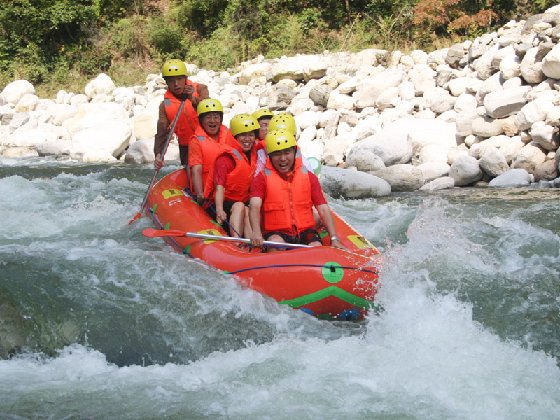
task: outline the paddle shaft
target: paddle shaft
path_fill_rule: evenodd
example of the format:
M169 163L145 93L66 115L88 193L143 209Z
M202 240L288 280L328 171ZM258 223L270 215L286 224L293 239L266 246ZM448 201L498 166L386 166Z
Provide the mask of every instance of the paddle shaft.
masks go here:
M174 132L175 127L177 123L179 117L184 107L186 99L181 101L179 108L169 128L169 132L166 139L162 152L162 159L165 155L167 150ZM140 207L140 211L135 216L129 223L130 224L134 221L140 217L146 205L148 198L150 192L157 179L160 169L156 169L151 181L144 196L142 203Z
M184 236L194 238L209 240L215 240L251 244L251 240L246 238L232 237L208 234L204 234L191 232L185 232L178 230L159 230L148 228L143 230L143 234L148 237L171 237ZM263 245L267 246L283 248L307 248L311 247L310 245L298 244L293 244L281 242L269 241L263 241Z

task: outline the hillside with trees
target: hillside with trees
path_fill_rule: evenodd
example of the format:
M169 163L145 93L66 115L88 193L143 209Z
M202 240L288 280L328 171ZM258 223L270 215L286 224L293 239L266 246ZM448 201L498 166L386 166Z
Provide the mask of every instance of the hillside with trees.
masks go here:
M167 57L178 57L203 67L217 70L230 68L257 55L268 57L342 50L354 51L371 47L408 50L416 48L431 49L487 32L512 19L519 20L557 4L555 0L249 0L6 0L0 8L0 87L15 79L26 79L46 89L83 83L83 79L105 71L121 84L133 84L144 79L146 73L155 72Z

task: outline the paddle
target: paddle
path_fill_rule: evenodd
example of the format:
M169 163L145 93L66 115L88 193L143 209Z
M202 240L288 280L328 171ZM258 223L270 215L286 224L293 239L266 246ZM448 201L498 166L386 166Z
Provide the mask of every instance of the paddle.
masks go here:
M146 205L149 193L151 189L155 183L157 179L160 169L156 169L152 179L148 187L141 205L140 209L132 219L127 223L130 225L143 216L142 214ZM180 104L179 108L169 128L169 132L163 147L162 153L162 157L164 157L174 132L175 127L177 123L179 115L180 115L184 106L186 99L183 99Z
M147 228L142 231L144 236L152 238L161 237L181 237L185 236L187 237L211 240L216 240L251 244L250 239L235 237L231 237L207 234L203 234L190 232L186 232L179 230L160 230L151 228ZM293 244L281 242L269 241L264 241L262 245L281 248L310 248L310 245L297 244Z

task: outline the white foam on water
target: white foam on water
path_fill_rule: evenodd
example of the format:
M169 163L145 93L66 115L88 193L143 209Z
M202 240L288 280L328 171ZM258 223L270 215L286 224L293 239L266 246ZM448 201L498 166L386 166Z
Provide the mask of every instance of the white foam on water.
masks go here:
M560 418L560 370L555 359L541 352L523 348L519 343L502 339L473 319L472 305L438 289L431 266L438 262L490 272L498 265L494 254L470 241L456 222L431 202L422 208L408 230L408 243L387 249L378 299L385 311L368 318L363 334L324 339L297 331L297 326L334 328L329 324L284 308L273 310L269 300L228 281L214 278L214 284L195 283L190 292L200 291L201 304L197 310L200 315L211 315L220 303L225 311L217 317L253 315L278 327L273 340L262 344L247 343L240 349L216 352L187 364L118 367L108 362L102 353L76 345L67 347L55 358L39 358L31 354L0 362L0 414L35 416L149 417L272 418L353 418L382 417L440 419L493 419ZM173 275L167 272L154 277L154 290L163 292L173 284ZM166 257L162 253L152 257L154 262L164 260L154 273L165 267L172 270L182 257L178 255ZM468 264L464 264L466 248L470 251ZM72 251L73 257L80 257L80 252ZM215 323L207 319L208 327Z
M80 176L61 174L53 178L41 178L27 179L20 176L11 176L0 179L0 194L5 198L0 209L0 218L5 221L0 229L0 238L10 239L41 238L63 234L69 235L92 231L98 232L109 232L127 224L127 214L131 217L138 211L130 204L132 193L128 192L132 183L125 179L120 180L112 179L108 184L102 180L98 173Z
M558 246L558 236L518 220L484 219L499 231L499 247L476 244L464 230L466 221L457 221L445 214L445 205L429 200L417 211L400 204L377 206L367 214L368 202L345 202L353 225L370 239L390 234L388 229L412 219L403 245L387 246L378 301L386 309L378 316L370 315L359 336L280 305L179 254L174 254L161 242L138 237L144 220L131 229L125 224L136 211L137 196L127 190L146 188L126 180L110 180L111 196L106 193L108 187L96 174L80 176L62 174L52 179L26 179L15 176L0 179L0 195L18 198L0 208L0 217L13 223L0 229L1 252L45 259L65 281L65 294L81 295L88 303L103 299L125 311L144 311L157 318L163 328L173 331L176 347L198 344L211 332L227 342L232 327L255 328L254 335L267 333L260 345L250 340L254 330L249 330L244 345L220 343L226 349L208 354L206 346L194 361L162 365L117 367L102 352L79 345L70 345L51 358L28 352L10 360L0 360L0 417L160 418L166 416L184 418L358 418L493 419L560 418L560 371L554 358L499 337L473 318L473 304L437 287L444 281L448 286L459 281L446 273L475 271L484 275L499 272L516 273L528 264L533 272L545 263L559 267L554 249L537 258L518 245L536 237L550 246ZM137 329L146 313L127 313Z

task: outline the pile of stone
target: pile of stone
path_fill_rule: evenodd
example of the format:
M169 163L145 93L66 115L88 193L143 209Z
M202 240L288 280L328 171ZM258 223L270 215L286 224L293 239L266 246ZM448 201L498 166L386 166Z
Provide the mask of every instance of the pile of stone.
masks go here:
M487 185L491 187L517 186L560 187L559 169L560 159L560 9L559 5L524 21L511 21L497 31L457 45L428 53L418 50L408 53L371 49L355 53L326 53L266 60L262 56L240 65L236 72L213 72L188 65L191 79L208 85L212 97L218 98L225 107L225 124L235 114L265 107L294 114L299 127L298 143L304 155L318 157L324 164L321 179L329 192L349 197L384 196L392 191L435 190L457 186ZM59 91L55 100L37 98L30 82L19 80L7 85L0 94L0 156L11 157L54 155L87 161L147 163L153 160L152 148L158 107L166 85L159 75L149 75L144 86L117 87L107 75L101 74L85 87L84 95ZM168 152L167 160L177 158L177 148L174 144Z

